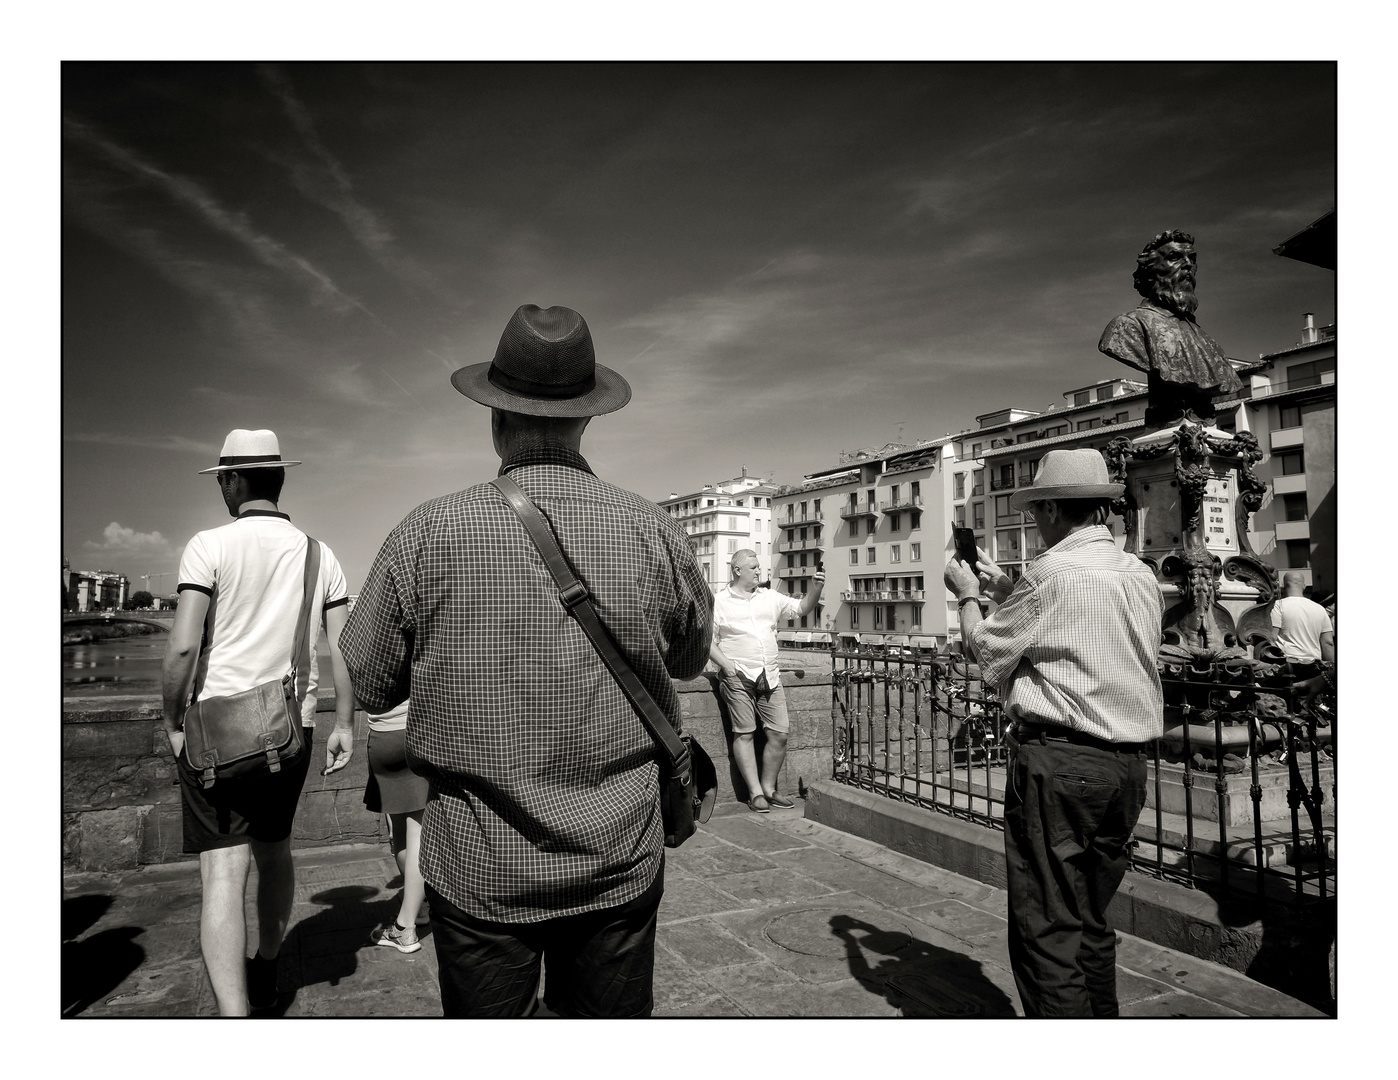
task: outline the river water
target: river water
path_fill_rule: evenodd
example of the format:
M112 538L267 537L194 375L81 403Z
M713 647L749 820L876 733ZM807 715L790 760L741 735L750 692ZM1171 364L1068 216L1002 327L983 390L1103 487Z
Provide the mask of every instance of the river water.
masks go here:
M85 698L149 696L158 701L160 696L160 671L169 634L164 632L62 647L62 693L64 698L81 697ZM322 628L318 641L317 652L320 687L333 688L327 638Z

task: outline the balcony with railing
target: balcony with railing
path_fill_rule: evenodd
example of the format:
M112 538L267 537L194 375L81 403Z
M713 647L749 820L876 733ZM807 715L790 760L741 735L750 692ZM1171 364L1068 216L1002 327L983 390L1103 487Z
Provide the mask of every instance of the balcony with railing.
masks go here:
M1331 371L1296 378L1289 380L1282 380L1272 384L1258 387L1244 386L1236 398L1243 400L1255 400L1277 395L1295 390L1323 386L1333 386L1335 382L1335 372Z
M992 477L990 480L990 488L992 492L1009 490L1013 490L1015 486L1014 477Z
M803 540L779 541L777 545L777 552L816 551L824 550L825 544L819 537Z
M840 511L841 518L846 519L865 517L877 517L879 510L877 503L866 498L859 500L851 500L842 504Z
M778 577L783 578L791 578L808 577L813 576L816 571L816 566L813 565L803 566L779 567L776 572Z
M920 509L923 505L923 498L919 495L902 494L895 498L890 497L881 501L880 509L884 512Z

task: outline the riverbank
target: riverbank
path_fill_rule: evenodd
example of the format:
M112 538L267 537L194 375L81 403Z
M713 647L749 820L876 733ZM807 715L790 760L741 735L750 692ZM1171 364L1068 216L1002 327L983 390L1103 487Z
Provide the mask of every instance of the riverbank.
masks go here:
M115 617L111 622L83 624L72 628L65 627L62 632L62 646L91 644L96 642L165 632L163 628L140 622L125 622Z

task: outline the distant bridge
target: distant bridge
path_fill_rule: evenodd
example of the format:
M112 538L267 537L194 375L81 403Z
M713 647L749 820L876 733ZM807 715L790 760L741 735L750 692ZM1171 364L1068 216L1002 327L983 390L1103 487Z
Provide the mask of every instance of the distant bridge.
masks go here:
M108 625L118 623L138 623L154 627L168 633L171 629L173 618L163 619L147 614L138 614L130 612L85 612L64 614L62 620L63 628L80 625Z

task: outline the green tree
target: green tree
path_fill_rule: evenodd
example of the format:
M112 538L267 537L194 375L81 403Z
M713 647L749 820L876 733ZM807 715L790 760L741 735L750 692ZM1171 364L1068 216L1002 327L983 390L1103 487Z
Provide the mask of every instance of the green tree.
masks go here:
M149 608L154 605L154 597L149 591L143 590L139 590L132 594L130 598L130 605L132 609L138 609Z

